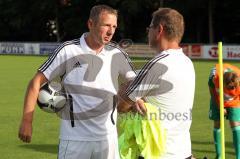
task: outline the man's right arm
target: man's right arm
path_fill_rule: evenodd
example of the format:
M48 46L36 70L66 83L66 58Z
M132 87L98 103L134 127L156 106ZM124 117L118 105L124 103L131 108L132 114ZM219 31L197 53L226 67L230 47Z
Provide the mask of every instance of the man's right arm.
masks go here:
M128 112L132 110L132 111L136 111L143 115L146 114L146 110L147 111L144 104L144 101L141 99L136 100L135 102L130 99L126 94L126 89L128 88L131 83L131 81L130 81L128 82L127 82L121 85L118 92L118 101L117 108L118 112L123 113Z
M120 87L118 93L118 102L117 106L118 104L117 108L118 112L123 113L130 111L132 109L132 105L135 103L132 101L127 97L125 92L127 88L131 82L125 82L127 83L123 83Z
M217 92L216 93L215 85L214 80L215 82L216 74L216 69L215 67L211 69L208 81L208 85L210 94L212 99L212 103L213 102L217 105L219 105L219 98L218 100L219 96Z
M36 74L30 82L29 82L27 90L25 95L23 111L22 119L21 121L18 135L19 139L23 141L24 142L31 142L32 131L32 127L33 115L37 99L39 91L40 88L43 83L47 82L47 79L42 72L37 72Z

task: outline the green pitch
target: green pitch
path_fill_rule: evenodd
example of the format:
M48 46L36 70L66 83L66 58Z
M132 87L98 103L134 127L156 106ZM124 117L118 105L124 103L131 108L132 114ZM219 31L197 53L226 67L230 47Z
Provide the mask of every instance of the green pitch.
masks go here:
M12 56L0 55L0 98L0 105L1 109L0 114L0 159L57 159L57 152L59 125L59 118L55 115L46 113L37 108L35 112L35 116L33 126L33 135L31 144L26 144L19 141L17 136L19 124L21 119L24 94L28 83L30 79L36 71L39 66L47 59L47 57L27 56ZM201 159L206 155L209 159L213 159L215 155L212 134L212 122L208 120L208 108L209 96L207 82L210 68L214 65L216 61L194 61L194 64L196 72L196 87L195 100L193 110L193 120L191 129L192 147L193 155L198 158ZM234 150L232 144L232 135L227 121L225 122L226 148L226 159L234 159ZM141 68L144 62L138 60L134 63L137 68ZM230 62L239 66L240 66L237 62Z

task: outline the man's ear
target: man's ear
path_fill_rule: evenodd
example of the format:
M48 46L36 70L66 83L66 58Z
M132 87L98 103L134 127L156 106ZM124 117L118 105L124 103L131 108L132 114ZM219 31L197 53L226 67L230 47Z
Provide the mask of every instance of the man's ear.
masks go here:
M163 31L163 25L161 23L159 26L159 33L163 34L162 33Z
M87 22L88 29L91 29L93 27L93 23L92 19L89 19Z
M158 29L157 32L158 30L157 35L158 33L157 37L158 39L162 36L163 32L163 28L164 29L162 25L160 23L157 29Z

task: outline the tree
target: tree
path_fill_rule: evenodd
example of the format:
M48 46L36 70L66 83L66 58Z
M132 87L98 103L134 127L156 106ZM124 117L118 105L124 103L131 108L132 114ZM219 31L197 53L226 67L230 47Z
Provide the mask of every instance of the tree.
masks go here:
M54 16L54 1L42 0L37 0L32 3L32 1L28 0L23 1L11 0L1 0L0 3L0 18L2 22L0 24L0 34L1 32L0 40L5 41L20 41L24 39L26 41L43 41L44 39L48 39L48 36L46 30L46 24L47 20L53 18Z
M177 10L182 13L185 19L185 32L182 43L215 43L220 40L226 43L240 43L240 32L238 28L240 27L240 11L238 8L240 1L236 0L226 1L228 0L193 0L195 1L189 0L35 0L34 2L29 0L22 1L14 0L0 0L0 41L64 41L79 37L84 32L88 30L86 25L91 7L97 4L107 4L119 10L119 20L118 27L113 40L118 41L124 38L131 38L135 43L142 42L146 42L146 36L145 29L150 23L152 12L156 10L159 7L169 7Z

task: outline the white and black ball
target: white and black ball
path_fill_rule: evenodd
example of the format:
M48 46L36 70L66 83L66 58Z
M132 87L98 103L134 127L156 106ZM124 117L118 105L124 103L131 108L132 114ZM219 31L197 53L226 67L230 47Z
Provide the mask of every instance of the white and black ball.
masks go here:
M67 99L66 98L65 94L62 91L62 87L60 83L56 82L48 82L44 84L43 84L40 89L37 101L38 106L44 111L50 113L55 113L61 110L66 104Z

